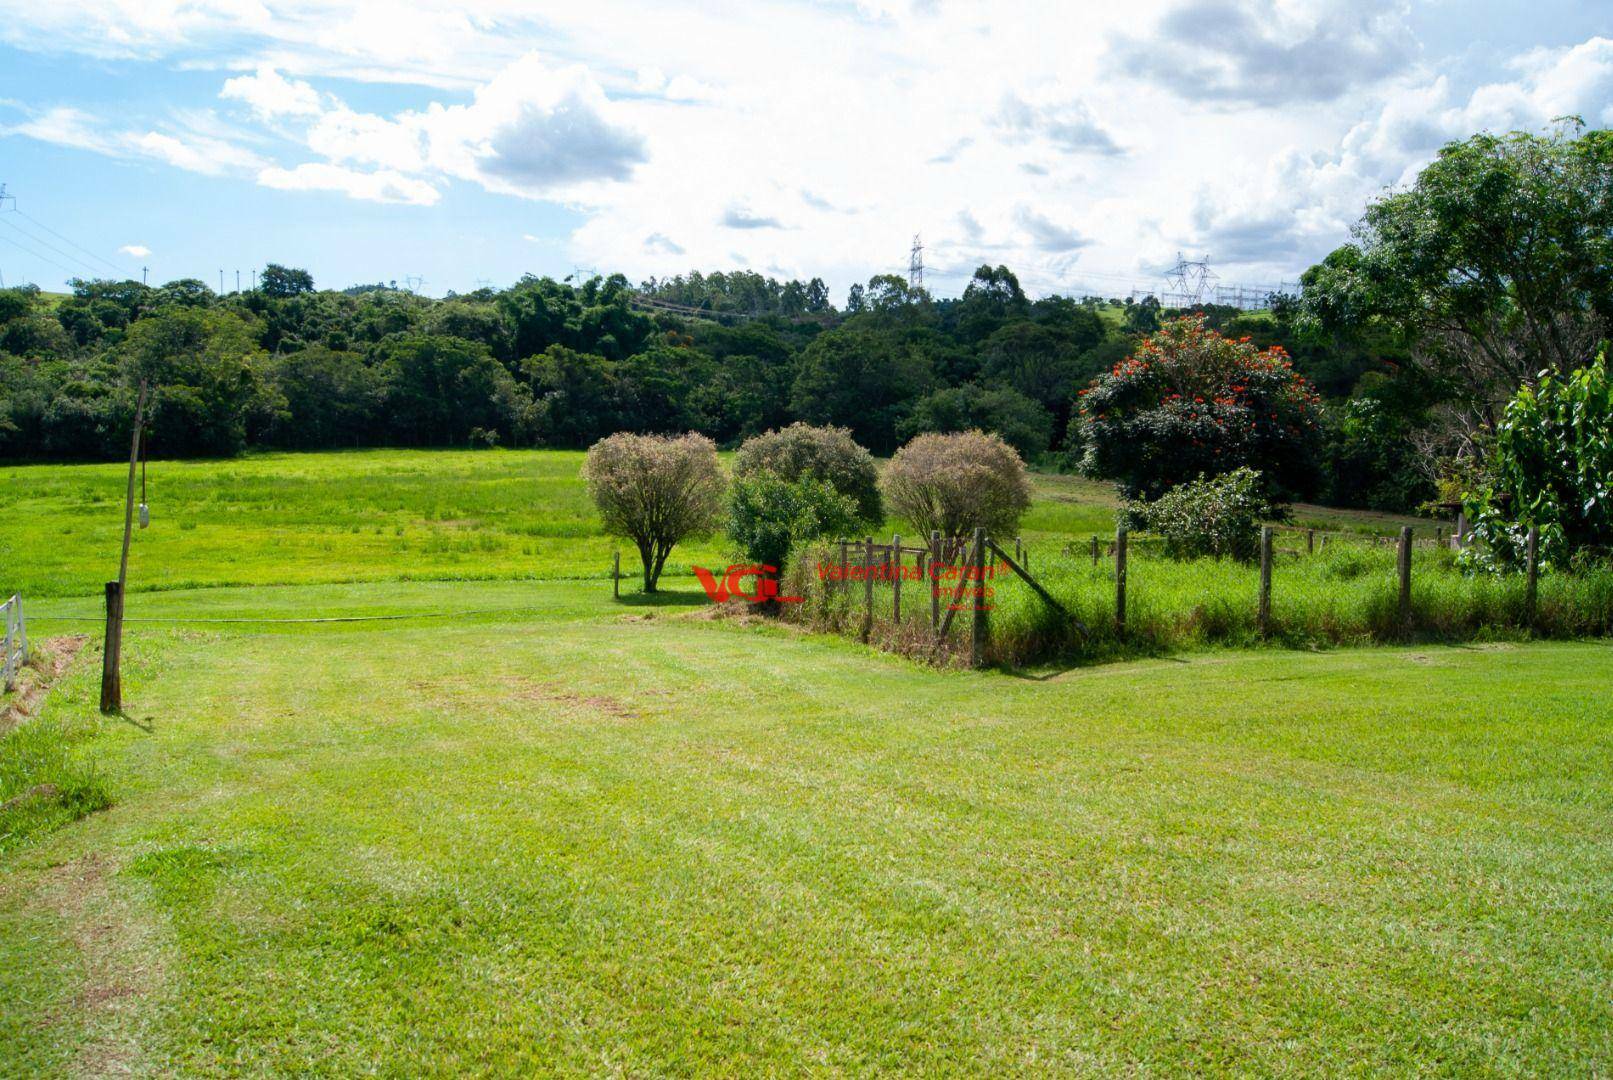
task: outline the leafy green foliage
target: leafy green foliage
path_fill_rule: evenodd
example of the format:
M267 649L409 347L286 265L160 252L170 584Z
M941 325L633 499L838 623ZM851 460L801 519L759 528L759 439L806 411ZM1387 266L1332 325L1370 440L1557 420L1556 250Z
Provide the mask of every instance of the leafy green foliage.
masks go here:
M1083 449L1082 466L1090 475L1115 481L1127 498L1155 499L1172 487L1201 475L1216 475L1245 466L1258 470L1273 494L1298 494L1314 488L1317 459L1317 394L1295 370L1282 347L1259 350L1247 339L1233 340L1205 327L1203 316L1187 316L1167 322L1158 333L1143 340L1133 354L1082 391L1070 438Z
M1247 560L1255 555L1261 524L1274 513L1258 473L1246 466L1215 477L1204 477L1175 486L1153 502L1129 501L1124 513L1134 527L1162 535L1167 553L1174 558L1227 557Z
M809 476L789 481L767 471L737 476L730 487L727 533L750 561L777 568L787 567L789 554L804 542L855 533L864 521L854 500L836 491L828 482Z
M1489 464L1490 485L1470 495L1468 507L1476 536L1482 542L1471 557L1501 565L1515 565L1522 560L1528 527L1538 526L1543 561L1566 566L1576 555L1594 548L1605 556L1613 545L1613 389L1604 353L1590 365L1564 376L1544 375L1536 388L1523 387L1510 403L1496 432L1494 452Z
M741 477L769 474L787 482L810 479L826 482L836 493L851 499L857 518L868 526L878 525L883 518L877 466L869 452L853 440L845 428L817 427L798 422L782 429L753 437L741 445L734 462L735 475Z
M1356 229L1356 242L1339 249L1304 274L1303 306L1311 321L1329 331L1380 323L1416 343L1420 353L1469 401L1485 405L1507 401L1517 386L1545 370L1567 373L1589 356L1613 317L1613 132L1593 129L1574 137L1568 124L1551 135L1485 133L1446 146L1408 189L1372 202Z
M1027 459L1035 459L1048 449L1052 428L1052 416L1039 403L1010 388L988 388L970 386L940 389L915 402L911 414L898 428L899 433L907 438L926 433L953 433L977 429L998 435Z

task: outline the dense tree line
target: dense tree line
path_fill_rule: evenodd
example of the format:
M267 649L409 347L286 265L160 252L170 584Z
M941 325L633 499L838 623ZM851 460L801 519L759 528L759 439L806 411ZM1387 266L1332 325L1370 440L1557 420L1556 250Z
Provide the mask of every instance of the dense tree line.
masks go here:
M633 287L620 274L573 283L528 277L509 287L433 300L385 285L318 291L306 271L272 265L256 290L219 295L199 280L181 280L150 288L130 281L76 280L65 298L25 288L0 291L0 456L14 460L114 458L125 451L133 410L133 373L155 360L150 451L157 456L228 456L252 447L295 448L482 445L584 447L614 432L703 432L723 447L797 420L848 428L860 443L883 455L917 434L980 429L999 433L1029 460L1072 461L1067 437L1077 390L1130 354L1165 315L1157 305L1057 296L1031 300L1007 267L981 267L960 298L939 300L888 274L853 289L844 309L831 306L820 281L781 284L754 274L696 275ZM1208 309L1210 325L1267 344L1286 343L1299 367L1332 399L1336 451L1351 464L1335 495L1345 501L1401 506L1411 500L1395 458L1397 424L1424 405L1396 374L1393 351L1297 332L1293 304L1267 312ZM707 318L634 306L643 293L714 312Z

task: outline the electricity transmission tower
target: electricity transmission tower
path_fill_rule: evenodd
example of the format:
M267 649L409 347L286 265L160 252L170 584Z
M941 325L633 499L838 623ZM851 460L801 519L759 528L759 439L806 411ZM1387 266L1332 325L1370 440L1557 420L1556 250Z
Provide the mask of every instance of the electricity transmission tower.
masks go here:
M923 244L920 234L915 234L912 241L908 272L908 283L911 289L916 291L923 288L924 280Z
M1189 262L1179 250L1177 263L1166 272L1166 279L1170 284L1171 300L1180 300L1180 306L1194 306L1202 303L1206 289L1218 276L1210 269L1207 255L1200 260Z

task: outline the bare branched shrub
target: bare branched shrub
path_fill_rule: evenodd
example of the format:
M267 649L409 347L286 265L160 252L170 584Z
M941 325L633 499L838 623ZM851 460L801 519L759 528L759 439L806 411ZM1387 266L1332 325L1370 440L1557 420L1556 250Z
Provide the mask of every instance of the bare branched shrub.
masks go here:
M644 590L653 593L670 551L682 539L707 535L717 527L723 513L725 480L712 440L701 435L664 436L617 433L594 444L588 451L583 471L589 492L600 513L607 533L633 540L643 562Z
M735 475L742 478L765 472L789 483L810 479L825 482L838 493L854 500L859 517L869 526L878 524L883 518L876 464L868 450L856 443L847 428L820 427L798 422L748 439L739 448L734 465Z
M953 434L927 434L918 436L897 452L886 469L882 485L889 508L926 532L937 530L947 537L962 536L977 527L999 536L1012 534L1030 503L1030 487L1023 461L1017 452L1000 438L977 430Z

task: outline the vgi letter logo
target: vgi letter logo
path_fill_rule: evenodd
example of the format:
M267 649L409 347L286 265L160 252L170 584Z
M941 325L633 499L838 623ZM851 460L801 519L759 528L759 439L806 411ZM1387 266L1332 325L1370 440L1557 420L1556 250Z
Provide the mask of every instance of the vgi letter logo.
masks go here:
M779 585L776 579L777 567L765 564L736 564L728 567L721 583L712 572L702 567L693 567L695 573L709 598L716 603L722 603L734 597L758 604L770 600L787 603L802 602L803 597L787 597L778 595ZM741 584L746 577L754 578L756 583L753 592L747 592Z

